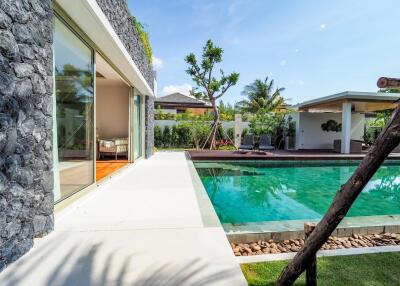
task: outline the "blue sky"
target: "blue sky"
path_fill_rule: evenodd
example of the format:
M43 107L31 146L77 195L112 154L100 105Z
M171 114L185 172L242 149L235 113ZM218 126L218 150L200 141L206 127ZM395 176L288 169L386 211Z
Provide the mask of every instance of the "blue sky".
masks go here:
M270 77L274 79L277 86L286 88L283 94L291 104L347 90L360 91L377 91L376 82L379 76L400 76L400 39L399 35L400 19L400 1L344 0L329 1L293 0L284 1L250 0L128 0L130 11L145 25L150 35L158 78L158 96L177 90L184 90L193 85L192 79L184 72L187 66L183 58L192 51L198 56L207 39L212 39L214 43L224 49L223 62L220 67L227 73L233 71L241 73L238 84L229 90L222 100L233 103L241 100L243 87L258 78Z

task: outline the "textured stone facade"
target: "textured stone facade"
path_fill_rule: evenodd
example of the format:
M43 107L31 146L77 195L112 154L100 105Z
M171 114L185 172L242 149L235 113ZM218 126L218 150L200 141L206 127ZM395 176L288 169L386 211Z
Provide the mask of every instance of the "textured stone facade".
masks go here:
M115 31L130 54L133 60L146 80L152 90L154 87L154 72L140 40L137 32L132 23L130 14L125 0L96 0L98 4L108 19Z
M52 0L0 0L0 7L0 271L9 263L15 260L29 250L33 246L33 237L44 235L53 229L53 191L52 154L52 76L53 72L52 57Z
M154 97L146 96L145 103L145 158L148 158L153 155L154 151L154 123L155 125L154 118L154 102L155 98Z

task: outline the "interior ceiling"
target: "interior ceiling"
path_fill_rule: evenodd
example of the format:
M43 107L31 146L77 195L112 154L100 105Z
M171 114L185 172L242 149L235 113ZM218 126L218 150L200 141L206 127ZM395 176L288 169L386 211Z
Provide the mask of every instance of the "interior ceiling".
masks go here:
M96 84L99 85L123 85L127 86L128 85L112 67L98 54L96 54Z
M366 101L358 100L356 101L350 101L352 104L352 111L362 113L367 112L371 112L384 110L391 109L395 108L396 104L391 101ZM304 107L300 108L300 111L317 112L334 112L338 113L342 111L342 105L344 101L340 99L339 101L335 101L324 103L318 104L314 104L308 107Z

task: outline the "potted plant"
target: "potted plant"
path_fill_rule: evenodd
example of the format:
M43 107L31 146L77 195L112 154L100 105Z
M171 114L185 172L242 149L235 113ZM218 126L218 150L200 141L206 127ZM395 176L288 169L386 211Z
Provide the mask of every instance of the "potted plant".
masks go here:
M287 120L286 131L286 149L289 150L293 150L296 148L295 143L295 136L296 130L295 125L296 125L291 116L289 116Z

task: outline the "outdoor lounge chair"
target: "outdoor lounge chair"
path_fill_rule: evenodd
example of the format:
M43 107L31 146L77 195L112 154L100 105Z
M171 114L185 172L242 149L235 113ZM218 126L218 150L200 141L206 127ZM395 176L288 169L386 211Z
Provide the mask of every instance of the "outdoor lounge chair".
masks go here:
M254 135L245 135L243 139L242 143L239 148L239 149L244 150L253 150L254 144Z
M274 150L274 148L271 144L271 137L267 135L261 135L260 137L259 146L259 150L265 151L270 150Z

